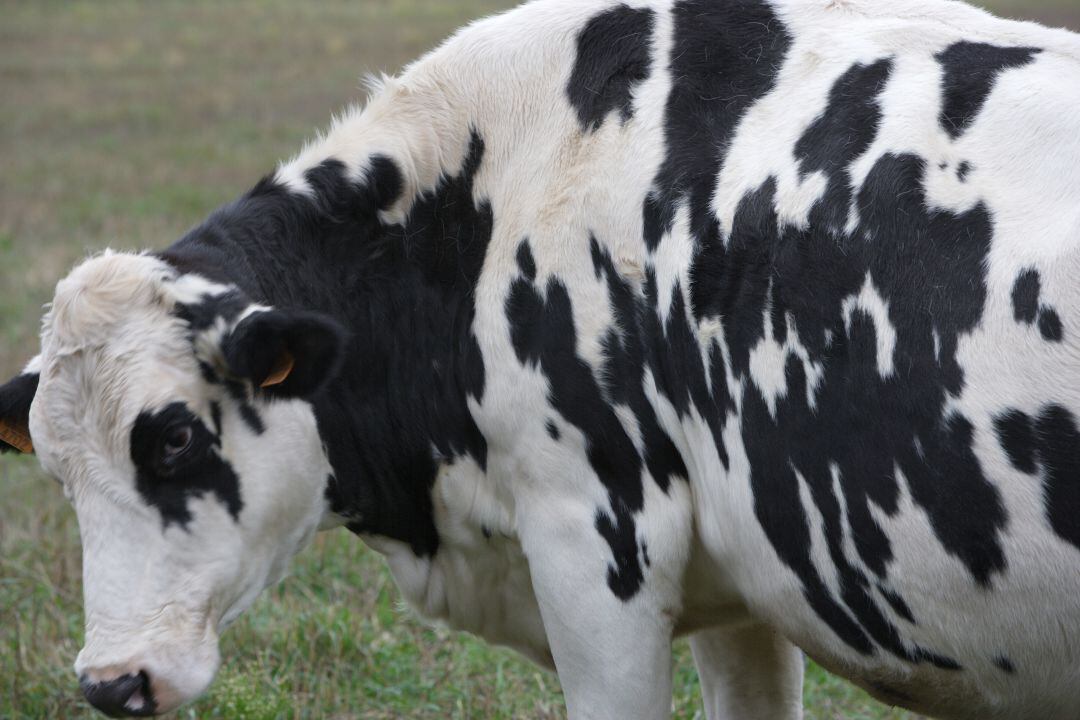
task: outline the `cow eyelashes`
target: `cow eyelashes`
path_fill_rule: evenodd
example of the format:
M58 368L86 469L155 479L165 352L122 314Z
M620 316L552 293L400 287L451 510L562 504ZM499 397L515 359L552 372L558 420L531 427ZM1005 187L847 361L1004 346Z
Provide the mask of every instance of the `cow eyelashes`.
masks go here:
M186 450L190 445L193 438L193 428L186 424L170 428L166 433L163 446L163 455L166 457L172 457L180 454Z
M131 430L130 447L131 458L135 465L150 476L154 475L164 478L173 477L186 466L199 463L204 459L210 447L217 442L216 436L211 434L197 416L190 411L184 403L176 402L156 411L143 411L136 419Z
M190 452L195 436L193 425L186 423L169 426L163 434L158 452L158 466L164 470L171 470L182 461Z

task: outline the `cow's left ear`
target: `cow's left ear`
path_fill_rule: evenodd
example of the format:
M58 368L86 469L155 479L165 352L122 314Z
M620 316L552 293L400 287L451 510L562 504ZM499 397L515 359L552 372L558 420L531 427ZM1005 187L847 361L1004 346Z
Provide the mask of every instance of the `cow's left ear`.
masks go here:
M288 398L306 397L315 393L338 375L345 353L345 331L335 320L322 314L287 310L269 310L256 312L243 319L223 341L222 348L225 360L231 374L249 381L267 395Z
M24 453L33 453L34 449L29 430L29 417L30 407L37 391L39 376L38 372L24 372L0 387L0 453L5 452L18 451Z

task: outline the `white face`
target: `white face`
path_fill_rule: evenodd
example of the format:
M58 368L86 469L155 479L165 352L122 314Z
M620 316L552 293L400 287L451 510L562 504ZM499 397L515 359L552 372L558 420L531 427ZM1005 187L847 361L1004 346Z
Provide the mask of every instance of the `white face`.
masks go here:
M43 467L62 483L75 508L82 538L86 642L74 665L90 701L113 713L165 712L202 694L219 666L218 635L263 589L281 578L291 557L311 538L325 513L324 489L330 472L309 402L286 398L268 399L251 380L230 375L219 345L251 309L230 320L218 317L199 334L177 312L179 302L204 300L220 290L197 278L179 276L157 258L111 254L87 261L61 283L43 330L39 385L30 412L29 431Z

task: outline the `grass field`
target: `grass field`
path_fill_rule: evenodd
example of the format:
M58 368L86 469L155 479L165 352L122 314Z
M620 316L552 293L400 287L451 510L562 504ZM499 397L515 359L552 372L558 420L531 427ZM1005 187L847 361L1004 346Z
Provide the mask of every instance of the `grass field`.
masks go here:
M40 309L65 269L89 252L107 246L126 249L165 246L217 205L238 194L327 121L332 110L361 97L357 80L362 72L397 69L465 20L509 4L495 0L382 0L378 2L137 2L0 2L0 343L0 372L5 379L35 352ZM557 679L504 651L488 647L473 638L424 625L404 608L380 560L344 531L325 534L297 560L292 578L265 595L223 639L224 667L209 696L177 717L278 718L556 718L565 716ZM70 668L82 638L79 543L74 517L57 486L42 477L32 458L0 459L0 718L90 718ZM882 706L811 665L805 686L808 718L895 719L915 717ZM685 645L676 651L675 718L702 718L696 677ZM1073 0L1014 1L1015 12L1080 27L1080 9Z

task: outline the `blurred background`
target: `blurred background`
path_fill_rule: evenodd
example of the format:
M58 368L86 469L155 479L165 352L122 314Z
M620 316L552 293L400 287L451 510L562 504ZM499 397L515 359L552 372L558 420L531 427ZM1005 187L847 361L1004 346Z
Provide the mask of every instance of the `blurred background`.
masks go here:
M165 247L214 208L241 193L327 123L332 112L364 97L357 80L364 72L394 72L466 21L513 5L499 0L327 0L299 3L282 0L37 2L0 2L0 382L36 353L41 306L50 299L55 282L79 259L100 248L136 249ZM264 596L223 639L225 663L210 695L178 717L282 718L559 718L565 715L556 677L466 636L424 626L405 610L381 562L344 530L322 534L295 564L293 577ZM33 459L5 456L0 462L0 718L88 718L71 666L82 640L80 557L75 517L55 484L42 477ZM888 709L811 665L805 689L808 719L912 719L916 716ZM1080 29L1080 0L987 0L984 4L1002 14ZM679 643L676 660L676 718L703 718L696 679L686 646Z

